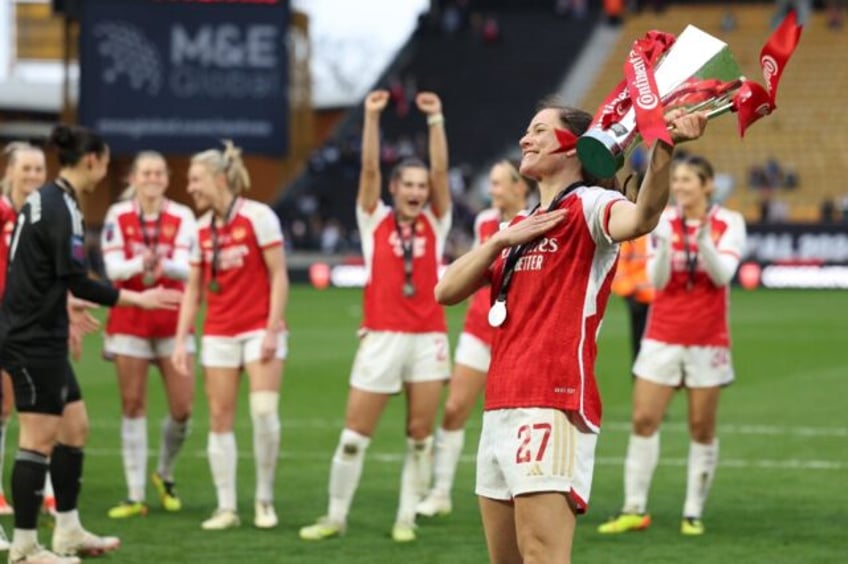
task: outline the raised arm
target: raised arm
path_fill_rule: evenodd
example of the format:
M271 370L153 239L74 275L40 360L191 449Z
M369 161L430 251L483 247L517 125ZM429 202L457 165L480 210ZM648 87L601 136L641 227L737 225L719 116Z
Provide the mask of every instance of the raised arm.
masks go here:
M658 223L660 216L668 201L670 182L670 167L672 159L673 147L661 141L657 141L651 151L648 169L634 205L626 201L618 203L611 208L609 223L609 234L616 242L636 238L652 231ZM678 110L669 115L668 120L672 126L672 138L675 143L696 139L702 135L706 126L706 114L702 112L687 115Z
M443 217L451 208L451 198L449 186L448 169L449 165L447 139L444 127L444 120L441 101L437 94L430 92L421 92L416 97L416 103L420 111L426 114L429 134L429 153L431 188L430 203L434 214L438 217Z
M367 95L364 104L364 117L361 156L361 169L358 192L357 202L360 207L368 213L373 212L379 199L381 186L380 157L379 125L380 115L387 105L389 98L389 93L385 90L374 90Z

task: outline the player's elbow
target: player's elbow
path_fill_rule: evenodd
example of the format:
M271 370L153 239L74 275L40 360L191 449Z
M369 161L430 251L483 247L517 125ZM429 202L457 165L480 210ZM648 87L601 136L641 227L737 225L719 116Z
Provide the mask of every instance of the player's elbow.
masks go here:
M434 291L435 297L438 303L446 306L455 305L461 302L463 298L460 296L459 292L443 279L436 284Z

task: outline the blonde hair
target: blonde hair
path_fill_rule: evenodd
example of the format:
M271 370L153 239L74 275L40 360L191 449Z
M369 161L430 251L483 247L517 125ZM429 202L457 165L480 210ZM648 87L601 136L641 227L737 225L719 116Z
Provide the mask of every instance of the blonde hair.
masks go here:
M128 179L132 177L136 171L141 160L148 158L160 160L165 163L166 173L168 176L170 173L170 169L168 168L167 161L163 155L157 151L149 150L145 150L138 153L132 162L128 175ZM120 194L118 200L123 201L129 200L135 197L137 192L135 187L130 183Z
M12 141L5 146L2 153L7 160L5 172L4 176L0 180L0 186L3 194L9 196L11 193L11 185L8 179L8 174L10 169L14 164L16 155L22 151L34 151L44 154L43 149L27 141Z
M214 174L223 174L231 191L236 195L248 190L251 184L249 174L242 160L242 150L234 145L231 140L223 140L224 150L214 149L207 150L194 155L191 160L191 164L203 164Z

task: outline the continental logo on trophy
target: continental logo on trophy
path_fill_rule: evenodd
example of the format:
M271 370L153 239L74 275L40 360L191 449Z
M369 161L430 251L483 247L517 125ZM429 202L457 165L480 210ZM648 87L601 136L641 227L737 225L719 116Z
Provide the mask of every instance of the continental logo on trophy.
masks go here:
M704 111L709 119L731 111L737 114L740 137L757 120L774 111L777 86L784 69L800 38L801 26L797 25L795 13L791 11L772 34L760 53L760 65L766 86L745 78L726 43L691 24L678 36L659 31L651 31L633 43L624 65L624 78L606 98L596 113L591 126L577 141L577 152L583 167L591 174L600 178L610 178L622 167L627 153L642 140L650 146L658 139L673 144L664 117L669 110Z

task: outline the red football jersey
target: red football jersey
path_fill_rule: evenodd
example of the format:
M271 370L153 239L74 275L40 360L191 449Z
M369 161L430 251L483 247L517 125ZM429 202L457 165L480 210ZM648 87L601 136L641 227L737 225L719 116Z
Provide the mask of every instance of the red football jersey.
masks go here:
M270 207L262 203L238 197L226 225L217 227L218 255L216 279L220 291L212 292L209 286L212 276L212 262L214 249L211 226L213 215L210 211L199 220L198 245L193 246L191 264L201 267L203 275L207 312L203 330L206 336L233 336L266 328L270 305L270 279L263 256L264 250L284 244L279 219Z
M684 222L677 208L667 208L659 221L670 223L671 241L671 267L669 280L664 288L657 288L656 297L650 309L644 338L667 343L690 346L730 346L729 319L729 286L716 286L705 272L702 260L697 251L696 236L701 222ZM744 219L740 213L716 206L708 214L713 242L720 254L726 254L739 259L744 249L746 235ZM684 241L688 242L690 259L697 257L694 270L690 275ZM653 250L648 261L653 260Z
M368 275L364 292L364 317L361 328L368 330L413 333L443 332L447 330L444 310L435 300L434 289L438 279L438 271L451 221L451 211L447 210L442 218L437 218L429 208L425 209L414 223L414 227L402 225L402 236L406 241L412 236L413 266L412 279L415 290L413 297L405 297L403 291L405 279L403 244L399 236L393 210L381 201L370 215L357 206L357 219L364 258Z
M488 321L488 314L491 304L491 293L490 286L485 286L476 292L472 297L467 312L463 332L469 333L491 347L493 337L493 330ZM474 248L478 247L498 231L502 218L499 210L492 208L481 211L475 219L474 231L475 235Z
M506 300L507 316L504 323L494 331L492 358L487 380L484 410L533 407L553 408L578 413L589 430L597 431L600 427L602 408L594 371L597 348L596 340L606 307L617 258L618 246L608 235L609 214L613 205L625 198L619 193L600 187L579 187L561 201L558 208L568 210L565 219L547 233L517 261ZM492 292L499 291L508 248L492 263ZM518 217L513 222L522 221L525 217Z
M0 197L0 231L2 236L0 236L0 296L1 298L5 290L5 286L8 263L8 254L12 236L15 226L17 213L8 197L4 195Z
M194 214L187 206L165 199L156 217L145 216L142 220L137 200L133 199L115 203L108 209L101 235L101 248L108 271L120 271L122 275L111 280L116 287L136 291L143 291L149 287L160 286L183 290L185 283L183 278L172 278L165 274L148 285L144 283L140 257L150 246L161 259L183 264L187 273L188 253L197 229ZM110 309L105 332L112 335L130 335L142 338L166 338L175 336L178 315L177 311L159 310L148 311L136 307L118 306Z

